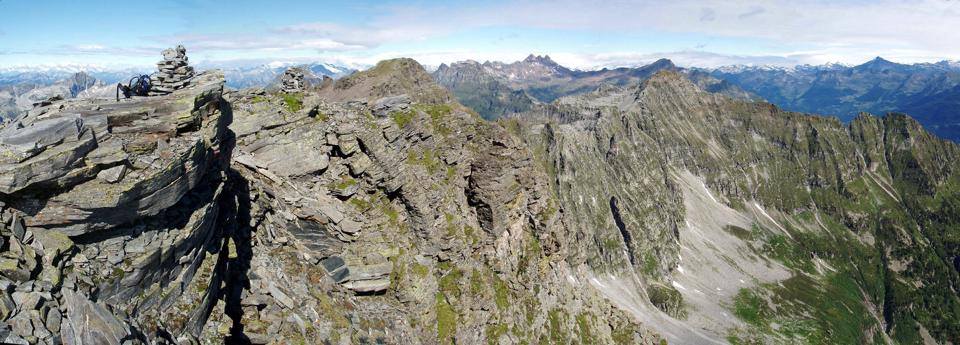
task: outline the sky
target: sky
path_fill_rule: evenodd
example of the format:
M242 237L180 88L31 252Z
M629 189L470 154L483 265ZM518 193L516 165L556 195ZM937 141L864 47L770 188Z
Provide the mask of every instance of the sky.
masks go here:
M816 0L722 1L716 0L598 1L540 0L518 1L342 1L215 1L193 0L149 1L0 0L0 67L74 65L124 67L149 65L160 59L162 48L185 44L192 63L327 62L350 66L366 66L386 58L411 57L428 66L470 59L516 61L530 54L548 54L562 65L582 69L642 65L664 57L682 66L714 67L733 64L786 66L829 63L858 64L878 56L900 63L960 60L960 0Z

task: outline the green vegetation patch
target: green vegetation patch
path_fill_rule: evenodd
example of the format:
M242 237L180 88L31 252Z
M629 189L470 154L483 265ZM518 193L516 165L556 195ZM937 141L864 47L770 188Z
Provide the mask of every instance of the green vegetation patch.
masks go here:
M657 283L654 283L649 286L647 290L650 302L660 310L675 318L682 319L686 317L686 312L683 301L683 297L677 290L672 287Z
M435 297L436 301L437 326L438 342L442 344L450 344L454 343L454 335L456 331L457 321L457 313L449 303L443 293L438 292Z
M460 281L463 277L463 273L460 269L453 268L452 270L439 279L439 287L442 292L448 295L457 296L461 296L461 291L459 285Z
M390 117L399 128L404 128L407 124L411 123L413 119L416 115L416 111L412 109L405 111L395 111L390 114Z
M771 312L765 300L755 292L749 289L741 288L734 299L734 313L738 318L747 323L764 331L769 331L769 320Z
M291 112L297 112L303 109L303 95L299 93L285 93L282 97L285 107Z
M548 313L548 320L549 340L551 344L561 344L566 342L569 336L565 327L567 316L566 312L558 308L553 308Z
M577 325L577 331L581 344L593 344L597 343L590 326L593 318L591 314L584 313L580 313L575 317Z
M506 334L508 330L508 326L505 324L501 324L497 323L499 324L488 325L485 331L487 340L487 344L492 345L499 344L499 339L502 335Z
M830 216L800 213L795 217L800 223L815 224L817 228L809 231L798 231L785 223L791 235L773 234L756 228L751 235L762 242L761 251L769 257L779 261L794 272L793 277L777 283L764 284L754 289L741 289L734 299L732 308L735 315L750 326L750 330L738 330L729 335L730 343L743 344L762 342L763 336L785 343L831 344L838 343L863 343L876 322L871 313L864 305L864 299L872 300L875 305L880 305L883 293L880 258L872 248L864 245L851 235L849 230Z
M494 289L495 295L495 302L499 310L504 311L509 307L509 292L507 287L505 283L495 275L491 275L493 276L492 283Z
M452 131L453 124L451 123L452 119L449 115L452 113L452 108L447 104L422 104L417 107L421 109L429 116L434 131L444 137L448 136Z
M440 160L438 155L431 149L425 149L418 154L412 151L409 152L406 161L407 165L418 165L422 166L431 174L436 174L444 164Z
M429 273L429 268L416 262L412 262L414 263L411 263L411 270L417 277L421 278L421 279L426 277Z

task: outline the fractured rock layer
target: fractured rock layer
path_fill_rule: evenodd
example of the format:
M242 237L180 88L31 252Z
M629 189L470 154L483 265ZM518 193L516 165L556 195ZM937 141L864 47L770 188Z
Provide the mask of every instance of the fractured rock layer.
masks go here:
M145 98L120 103L71 100L32 110L3 129L0 139L5 160L0 167L0 199L4 208L0 230L4 244L4 270L0 279L3 299L9 301L5 319L7 343L98 344L147 341L157 337L156 329L163 329L175 338L199 333L205 317L219 293L214 289L201 289L197 286L210 284L219 246L217 199L222 195L221 172L225 156L220 154L227 131L230 107L222 99L223 77L215 72L198 76L192 86L166 96Z

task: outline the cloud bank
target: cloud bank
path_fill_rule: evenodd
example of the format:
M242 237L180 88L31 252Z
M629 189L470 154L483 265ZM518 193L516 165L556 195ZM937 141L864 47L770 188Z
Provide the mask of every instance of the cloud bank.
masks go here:
M516 60L531 52L516 48L491 49L476 47L469 39L451 43L449 39L492 28L504 28L514 32L532 31L554 33L544 41L563 41L565 32L615 36L641 32L650 35L700 37L705 42L687 48L643 49L627 45L594 51L580 46L533 53L548 53L560 62L579 69L637 65L666 56L681 65L711 67L734 64L785 66L834 62L855 64L879 55L898 62L928 62L946 59L960 60L960 45L946 42L960 42L960 0L804 1L769 0L757 1L684 0L674 1L603 1L533 0L528 1L430 5L426 6L383 5L372 7L366 19L350 22L316 21L278 24L244 32L202 32L187 34L168 34L145 37L136 47L106 45L96 42L19 52L13 47L0 47L7 54L88 55L154 57L162 47L181 43L211 59L226 59L248 57L304 58L311 55L320 60L337 60L354 65L374 63L378 59L400 56L413 57L429 65L466 59L485 60ZM739 46L716 46L709 43L716 38L737 42ZM490 40L506 41L517 34L509 33Z

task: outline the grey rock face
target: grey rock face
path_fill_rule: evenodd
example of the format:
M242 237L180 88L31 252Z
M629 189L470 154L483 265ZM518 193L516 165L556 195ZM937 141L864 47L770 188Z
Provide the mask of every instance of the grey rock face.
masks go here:
M33 109L0 129L0 234L7 250L0 254L0 281L5 282L0 298L0 319L12 326L4 342L39 344L100 344L149 343L158 337L158 328L170 334L195 338L200 332L203 316L213 303L220 278L213 273L217 254L207 252L221 243L215 224L221 190L222 143L226 139L230 105L222 100L223 77L215 72L195 76L191 84L164 96L132 99L119 102L89 99L64 100Z
M399 95L397 96L386 97L376 100L374 103L372 109L375 115L381 117L386 117L392 113L406 111L410 106L410 98L406 95Z
M64 343L79 344L120 344L129 334L128 326L121 320L107 309L104 305L92 302L85 297L67 289L63 294L65 313L65 322L61 324L60 332L64 339Z

